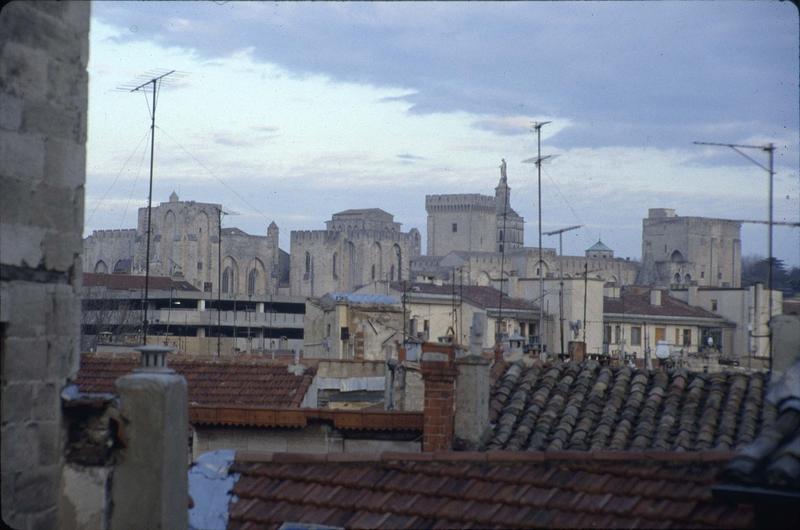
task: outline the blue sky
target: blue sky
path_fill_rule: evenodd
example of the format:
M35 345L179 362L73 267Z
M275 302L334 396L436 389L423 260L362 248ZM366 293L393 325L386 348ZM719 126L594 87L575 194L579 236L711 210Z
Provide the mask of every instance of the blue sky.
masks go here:
M798 183L798 23L796 7L786 2L731 2L293 3L241 2L93 2L89 73L90 87L86 229L134 227L136 208L146 204L148 111L143 96L113 90L150 69L177 69L188 74L161 90L157 117L155 202L164 201L174 188L183 199L220 202L241 214L226 221L252 233L265 233L269 220L277 221L287 251L289 230L322 228L332 212L355 207L380 207L394 214L396 220L425 234L425 193L493 193L501 157L507 159L513 206L526 218L526 245L537 239L535 167L520 162L535 155L536 143L529 126L533 120L553 120L543 131L543 153L560 155L543 167L543 230L579 223L586 227L565 237L565 252L580 254L600 236L621 256L640 257L641 221L650 207L673 207L681 214L731 218L766 219L767 174L730 150L692 146L692 140L776 144L775 220L797 221L800 210ZM790 263L800 265L800 230L775 228L775 254ZM758 225L743 226L743 254L766 253L766 227Z

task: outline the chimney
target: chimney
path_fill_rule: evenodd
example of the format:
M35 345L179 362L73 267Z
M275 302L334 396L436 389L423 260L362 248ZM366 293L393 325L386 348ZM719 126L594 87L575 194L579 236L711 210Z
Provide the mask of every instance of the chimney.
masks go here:
M698 285L689 285L687 291L688 291L687 298L687 303L691 306L695 306L699 304L698 291Z
M654 289L650 291L650 304L656 306L660 306L661 304L661 299L662 295L661 290L655 289Z
M456 369L454 364L455 352L455 347L451 345L430 343L423 343L422 348L421 372L424 384L423 427L423 451L448 451L452 449L454 426L454 392Z
M454 429L455 439L460 449L477 450L480 445L483 434L489 426L490 368L490 361L479 355L470 354L456 360L457 375L455 393L455 420Z
M469 355L476 355L480 356L483 351L484 338L486 334L487 326L487 317L486 313L478 312L473 313L472 324L470 327L469 350Z

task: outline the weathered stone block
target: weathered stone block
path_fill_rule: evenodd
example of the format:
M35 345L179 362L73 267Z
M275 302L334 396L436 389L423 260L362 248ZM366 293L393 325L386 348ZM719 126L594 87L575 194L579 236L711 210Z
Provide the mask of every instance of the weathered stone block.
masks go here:
M62 450L61 437L61 430L60 423L55 421L38 422L36 426L36 431L38 442L38 464L44 466L56 465L60 462ZM59 408L53 409L57 413Z
M44 173L49 184L56 186L72 189L82 186L85 179L85 147L73 141L54 138L47 138L44 145L45 149Z
M30 383L14 383L3 386L2 395L2 424L28 421L31 417L31 412L33 407L34 391L34 385Z
M46 234L42 243L42 248L44 256L44 264L47 269L66 271L74 262L76 256L80 251L80 236L73 232L66 235L60 232L49 230Z
M5 37L4 31L0 28L0 77L4 91L20 97L24 96L25 102L43 98L46 90L48 56L44 51L32 49L17 42L13 42ZM5 9L0 19L0 25L14 17L7 16ZM27 31L31 32L30 27Z
M44 420L55 421L58 417L58 412L60 408L60 399L59 394L54 383L40 383L35 384L31 410L33 419L39 421L46 421Z
M19 512L27 513L47 510L56 506L56 499L58 470L56 466L39 466L19 475L15 482L16 489L14 497L14 508Z
M0 129L11 131L17 131L21 125L22 113L22 100L9 94L4 93L0 93Z
M0 32L5 38L22 44L34 50L46 50L48 55L63 61L78 64L81 56L79 44L81 36L59 20L57 12L59 10L57 2L20 2L11 6L15 9L14 16L3 17L2 28Z
M20 134L15 132L0 130L0 174L3 178L3 188L14 183L8 182L9 178L41 180L44 175L44 143L41 137L37 135Z
M8 424L2 426L2 439L3 443L0 447L0 453L2 454L3 470L5 472L26 470L37 465L38 455L38 440L35 426L31 425ZM13 484L9 485L13 488Z
M46 373L47 353L47 340L43 338L19 338L11 336L6 339L6 346L4 350L4 375L7 380L27 381L38 380Z
M33 338L42 337L46 331L47 322L45 314L50 303L46 285L32 282L18 282L11 283L8 287L9 302L12 304L13 310L10 315L7 332L9 337L24 338Z
M44 136L53 136L60 138L80 141L81 125L81 109L67 109L55 105L48 101L42 101L33 103L26 103L23 112L21 131L30 134L40 134Z
M47 346L47 376L50 380L57 381L61 381L78 371L73 369L75 356L77 356L79 339L76 335L72 334L66 335L48 335Z
M0 223L0 258L3 264L22 266L37 267L44 257L41 248L41 243L46 232L43 228L29 225L11 224Z

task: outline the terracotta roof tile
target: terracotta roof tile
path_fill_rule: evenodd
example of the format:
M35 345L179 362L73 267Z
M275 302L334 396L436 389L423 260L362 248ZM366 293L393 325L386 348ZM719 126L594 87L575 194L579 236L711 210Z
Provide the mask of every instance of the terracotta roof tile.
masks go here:
M624 290L619 298L604 297L603 314L617 314L696 318L713 319L724 322L723 318L716 314L698 307L692 306L663 292L661 296L661 302L658 306L651 304L649 291L634 291Z
M242 474L233 491L237 497L230 509L230 528L240 528L249 523L277 524L294 521L354 528L399 528L403 527L458 528L501 526L506 528L567 527L691 527L714 526L753 527L754 515L752 507L716 502L709 492L717 474L727 463L718 452L705 459L702 453L681 454L666 452L629 452L625 461L602 453L574 452L546 453L496 453L490 461L474 454L462 455L462 461L403 459L396 455L369 456L360 461L305 460L289 455L282 460L295 460L294 464L271 461L247 462L239 455L230 472Z
M237 405L268 408L289 407L299 407L313 378L313 372L299 376L289 373L285 364L254 358L242 359L201 359L184 356L169 357L168 366L187 379L190 406L194 404L214 406L233 406ZM113 356L98 354L82 354L76 382L82 392L113 392L115 379L133 371L138 365L138 355Z
M602 367L593 360L580 363L535 364L527 368L520 362L511 364L493 387L490 402L490 416L493 432L484 445L483 450L572 451L629 450L732 450L751 440L767 425L772 423L774 413L764 403L764 376L760 374L728 373L702 374L678 370L673 372L649 371L624 367Z

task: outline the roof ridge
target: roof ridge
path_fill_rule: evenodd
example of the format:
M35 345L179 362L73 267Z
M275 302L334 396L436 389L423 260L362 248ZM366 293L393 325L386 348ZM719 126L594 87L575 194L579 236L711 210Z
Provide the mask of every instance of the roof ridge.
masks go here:
M410 461L453 462L561 462L614 461L639 462L727 462L735 456L735 451L724 450L677 451L655 450L607 450L591 452L578 450L544 451L515 451L491 450L489 451L443 451L418 453L404 452L394 452L320 453L283 453L248 451L237 451L235 458L236 462L315 463L348 463Z

